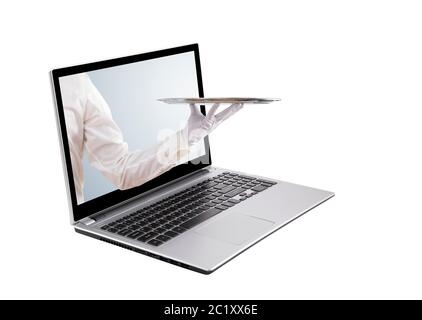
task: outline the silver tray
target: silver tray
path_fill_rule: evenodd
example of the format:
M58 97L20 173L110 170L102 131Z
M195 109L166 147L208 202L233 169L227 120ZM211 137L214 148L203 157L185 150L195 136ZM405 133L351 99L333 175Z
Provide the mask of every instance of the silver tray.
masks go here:
M203 104L217 103L240 104L238 103L247 104L266 104L277 101L279 101L282 99L272 98L252 98L230 97L223 98L219 97L213 98L162 98L157 100L170 104L183 104L187 103L192 104L192 103Z

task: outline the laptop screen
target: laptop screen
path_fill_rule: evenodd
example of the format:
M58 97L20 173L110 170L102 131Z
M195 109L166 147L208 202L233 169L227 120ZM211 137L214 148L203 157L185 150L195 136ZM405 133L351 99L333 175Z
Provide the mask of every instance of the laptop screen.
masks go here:
M157 99L172 97L203 97L197 46L193 45L153 53L117 59L76 67L54 70L53 76L59 113L64 121L60 122L66 161L75 221L110 206L141 194L146 191L209 164L208 142L204 140L187 149L183 141L183 134L190 112L189 105L176 105L163 103ZM176 171L181 166L186 166L182 170Z

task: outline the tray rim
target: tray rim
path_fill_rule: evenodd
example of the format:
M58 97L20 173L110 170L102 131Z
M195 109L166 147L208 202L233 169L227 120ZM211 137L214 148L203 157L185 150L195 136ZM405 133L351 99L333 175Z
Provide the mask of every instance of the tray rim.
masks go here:
M267 104L272 102L281 101L281 99L277 98L266 98L244 97L212 97L208 98L190 97L176 97L172 98L161 98L156 100L170 104L200 103L204 104L209 103L238 103L263 104Z

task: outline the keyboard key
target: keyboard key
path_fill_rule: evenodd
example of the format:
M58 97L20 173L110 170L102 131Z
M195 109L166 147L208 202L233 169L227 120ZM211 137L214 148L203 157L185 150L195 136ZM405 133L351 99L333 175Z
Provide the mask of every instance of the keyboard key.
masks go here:
M126 236L129 238L134 239L142 235L142 232L136 231L132 233L131 233L128 235Z
M267 187L271 187L272 185L273 184L262 183L260 184Z
M179 234L173 231L168 231L163 234L169 237L175 237Z
M138 229L138 230L145 233L149 232L154 229L149 226L143 226Z
M273 185L278 183L266 180L260 179L255 180L262 183Z
M137 238L138 241L145 242L150 239L158 235L158 234L154 232L150 232L142 236Z
M155 222L150 224L149 223L149 227L154 228L156 228L160 226L162 224Z
M120 231L119 230L118 234L124 236L128 235L128 234L133 232L134 231L129 229L125 229Z
M162 233L166 232L167 229L163 228L164 227L161 227L157 228L153 231L158 233Z
M191 212L187 213L184 217L189 218L187 219L195 217L196 215L200 213L201 212Z
M110 228L106 231L113 233L117 233L119 230L114 228Z
M197 214L202 212L206 210L206 209L202 207L199 207L195 209L188 213L193 213Z
M175 220L172 221L165 225L165 226L169 225L170 227L166 229L169 229L177 226L180 224Z
M226 187L221 189L220 191L226 193L227 193L237 188L233 186L228 186Z
M251 189L251 190L259 192L264 190L268 188L267 187L260 185L259 185L255 187Z
M220 210L224 210L228 209L228 206L220 205L216 206L215 208Z
M201 206L189 212L195 211L196 213L205 211L209 209L209 205L205 205L207 206Z
M255 179L255 178L247 176L241 175L239 175L237 176L243 179L251 180Z
M176 227L171 230L173 231L180 234L181 233L185 232L186 230L186 228L181 226L180 227Z
M155 238L160 241L165 242L171 239L171 237L164 235L160 235Z
M237 188L234 190L228 193L226 193L226 196L231 197L229 198L236 196L236 195L241 193L247 190L243 188L238 187L240 188Z
M163 242L160 241L155 239L153 239L151 240L147 243L154 246L158 246L162 244Z
M190 217L186 216L182 216L178 218L177 221L182 222L184 222L190 219Z
M207 182L204 184L202 185L207 188L207 189L213 187L219 183L217 182L211 181L213 182Z
M231 207L235 205L234 203L230 202L226 201L228 202L224 202L222 205L224 206Z
M163 227L167 229L171 229L175 226L174 225L169 223L163 226Z
M187 221L180 218L182 217L180 217L176 219L175 218L174 223L178 223L176 224L178 225L184 222L185 221Z
M236 204L240 202L239 200L235 199L230 199L227 201L235 204Z
M196 217L180 225L180 227L188 229L204 221L221 212L222 211L217 208L212 208L206 211L205 211ZM173 230L177 232L177 231L173 229Z

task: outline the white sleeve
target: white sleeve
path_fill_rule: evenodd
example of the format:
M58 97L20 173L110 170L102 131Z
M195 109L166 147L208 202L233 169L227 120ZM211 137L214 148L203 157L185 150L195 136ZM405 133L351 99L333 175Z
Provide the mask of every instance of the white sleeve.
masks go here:
M122 133L118 126L114 121L110 110L107 103L101 95L88 77L86 77L86 110L84 120L84 143L91 165L97 169L110 181L119 189L126 189L138 186L148 181L169 170L180 163L180 160L186 156L189 152L189 147L187 141L187 132L183 130L177 132L155 146L146 150L142 150L131 152L128 151L128 145L124 141Z

